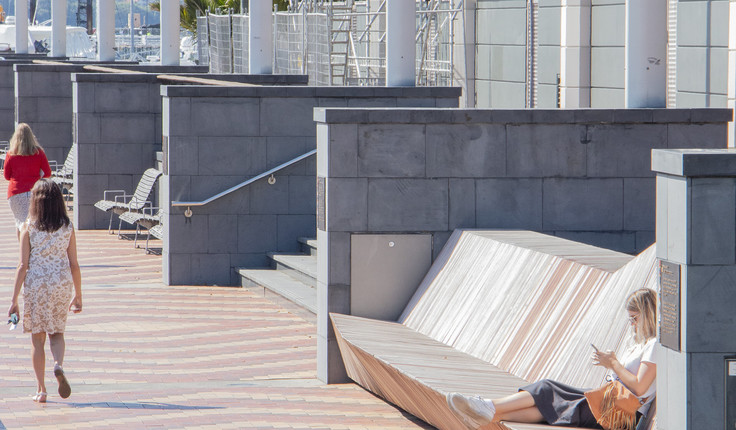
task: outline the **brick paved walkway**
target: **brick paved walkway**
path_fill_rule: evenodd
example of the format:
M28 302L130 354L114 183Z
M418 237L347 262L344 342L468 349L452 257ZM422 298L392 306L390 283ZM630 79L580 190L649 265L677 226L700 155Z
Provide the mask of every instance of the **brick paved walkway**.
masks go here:
M85 312L68 317L65 368L74 392L69 399L59 399L51 371L47 371L48 403L42 406L30 400L36 386L31 366L29 335L1 328L3 355L0 364L0 429L193 428L231 429L252 428L396 429L429 428L426 424L388 404L354 384L324 385L316 379L316 327L272 302L241 289L220 287L168 287L161 285L161 256L150 255L103 231L79 231L77 239L82 270ZM11 214L5 201L0 204L0 289L1 303L9 303L17 257L17 246ZM1 180L0 191L4 197L7 183ZM47 350L48 366L53 364ZM6 304L0 310L5 316Z

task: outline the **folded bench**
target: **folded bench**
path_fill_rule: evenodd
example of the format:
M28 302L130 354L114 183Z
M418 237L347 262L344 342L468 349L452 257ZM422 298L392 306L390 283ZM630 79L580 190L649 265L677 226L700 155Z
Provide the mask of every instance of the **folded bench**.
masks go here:
M462 230L454 232L397 323L337 314L330 314L348 376L365 388L440 429L465 429L464 425L454 417L445 403L445 393L453 391L493 398L515 393L519 387L544 378L555 379L578 387L597 387L604 381L605 369L590 365L590 342L604 348L619 349L628 329L624 306L627 294L643 286L656 289L657 269L653 246L636 257L529 231L487 231ZM536 424L503 423L490 425L489 429L533 430L550 427Z

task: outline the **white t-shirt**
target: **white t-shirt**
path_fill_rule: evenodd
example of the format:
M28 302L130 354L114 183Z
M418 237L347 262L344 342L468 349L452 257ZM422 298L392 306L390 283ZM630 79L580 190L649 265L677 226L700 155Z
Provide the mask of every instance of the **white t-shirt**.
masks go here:
M641 362L648 362L656 365L656 351L655 346L657 341L656 338L652 338L643 344L635 344L626 351L622 357L621 362L626 369L636 376ZM653 395L656 391L656 378L643 395L638 397L642 399L650 397L646 403L638 410L644 414L648 411L649 403L653 400Z

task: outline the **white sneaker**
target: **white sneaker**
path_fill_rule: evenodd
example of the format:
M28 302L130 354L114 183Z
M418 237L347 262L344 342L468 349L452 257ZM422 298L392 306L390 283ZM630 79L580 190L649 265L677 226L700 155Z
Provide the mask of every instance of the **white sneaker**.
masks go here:
M448 393L446 396L447 404L456 416L460 418L469 428L476 429L492 422L495 412L495 407L491 401L487 401L478 396L471 397L463 395L459 393Z

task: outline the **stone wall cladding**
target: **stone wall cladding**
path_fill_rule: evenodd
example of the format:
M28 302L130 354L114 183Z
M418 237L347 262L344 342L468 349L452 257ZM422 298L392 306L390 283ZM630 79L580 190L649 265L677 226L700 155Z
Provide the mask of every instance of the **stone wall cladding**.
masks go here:
M313 108L337 106L375 106L394 107L408 105L443 107L457 107L460 88L422 88L322 87L290 86L231 87L180 86L162 86L165 172L162 182L162 201L201 201L314 149L317 132L313 118ZM239 285L239 278L231 268L268 266L267 253L298 251L297 237L316 235L316 157L311 157L276 173L274 185L263 179L204 206L192 207L193 215L188 221L183 215L185 207L169 207L165 220L164 281L169 284L202 284ZM373 149L376 157L380 158L381 141L394 142L377 131L366 135L366 145ZM201 263L216 255L229 269ZM355 171L361 168L349 159L342 168ZM403 169L398 161L391 164L392 169ZM379 177L387 172L371 172ZM357 222L346 218L345 222Z
M85 73L70 73L73 118L76 125L74 140L77 144L78 163L76 167L75 222L79 229L96 229L107 228L110 216L94 208L94 203L102 198L104 189L133 190L145 169L155 166L155 153L162 150L162 103L160 86L175 83L159 77L159 73L173 74L178 76L267 85L302 85L307 83L307 76L287 75L216 75L191 72L206 70L199 67L136 66L130 65L116 68L145 72L136 74L96 73L89 71ZM194 126L218 128L223 116L202 118L202 124ZM179 157L176 168L187 170L189 166ZM246 155L231 149L228 155L239 156L247 162ZM192 152L184 150L178 156L192 159ZM241 124L240 118L229 118Z
M652 243L654 228L654 174L650 168L651 149L698 147L703 148L726 148L726 124L733 116L729 109L524 110L432 109L356 109L332 108L315 110L314 118L323 130L325 170L328 174L328 194L335 192L327 210L334 210L329 230L370 232L449 231L455 228L525 228L568 237L572 235L594 245L609 246L616 250L631 253L640 252ZM345 215L346 211L361 212L364 204L365 218ZM355 195L360 190L368 196Z
M6 59L0 61L0 141L6 141L10 139L15 129L15 95L14 72L14 66L17 64L29 64L33 59L18 59L16 60Z
M433 235L433 254L435 258L455 228L529 229L628 253L639 252L654 242L656 181L650 162L652 149L689 147L726 148L728 123L733 118L731 109L529 110L425 109L315 109L314 118L317 123L317 176L326 180L325 207L326 229L318 229L318 377L329 384L347 380L328 316L328 312L350 313L351 279L351 234L429 234Z
M89 65L112 67L125 70L146 71L153 73L206 73L208 68L201 66L145 66L127 62L117 62L113 64L90 61L76 61L63 64L62 60L51 64L29 64L29 61L17 62L13 65L14 75L10 80L15 84L13 93L15 113L15 122L27 122L31 127L50 158L63 163L74 139L73 110L75 106L72 79L72 73L97 73L84 68ZM125 100L125 97L113 98L114 94L110 94L104 100L111 105ZM2 104L0 104L0 116L2 113ZM0 124L3 124L1 116Z

